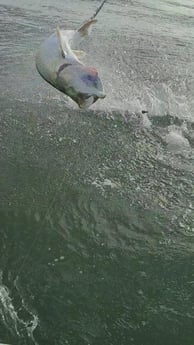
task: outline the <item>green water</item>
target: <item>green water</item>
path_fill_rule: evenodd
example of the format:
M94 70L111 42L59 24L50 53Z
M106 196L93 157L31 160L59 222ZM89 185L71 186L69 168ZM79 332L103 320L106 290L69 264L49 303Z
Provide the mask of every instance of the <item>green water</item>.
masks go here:
M104 114L65 113L55 106L46 107L41 105L37 116L37 106L29 105L19 102L4 104L4 110L2 131L4 135L1 157L2 166L1 179L2 202L1 207L1 256L2 282L1 295L7 303L7 308L4 312L5 318L2 324L3 334L1 341L22 344L34 343L43 344L129 344L182 344L192 344L193 338L193 259L193 210L191 204L193 192L193 172L174 168L157 159L158 149L162 150L162 146L157 137L130 120L128 123L115 115L115 121ZM21 111L17 114L12 106L16 106ZM10 288L7 297L3 287ZM57 121L51 116L58 111ZM38 317L38 325L32 331ZM47 115L46 121L44 111Z
M143 4L140 0L131 5L125 1L119 6L115 3L108 3L100 20L100 26L87 47L93 64L100 68L107 92L107 100L98 103L88 111L80 111L60 94L41 80L34 67L34 53L39 43L64 16L61 12L62 2L55 4L43 2L38 13L37 4L18 2L14 4L11 0L6 4L2 0L2 26L0 122L0 343L27 345L112 345L193 345L194 341L194 197L193 74L193 58L194 44L190 18L187 11L193 11L192 3L184 0L184 6L177 2L162 2ZM68 23L72 25L78 23L77 3L66 3ZM92 4L83 0L81 14ZM119 43L120 56L114 45ZM142 115L142 109L148 110L148 115ZM143 26L135 25L137 19ZM16 53L10 54L14 45ZM106 21L103 33L103 17ZM157 31L151 30L157 24ZM112 24L118 19L114 29Z

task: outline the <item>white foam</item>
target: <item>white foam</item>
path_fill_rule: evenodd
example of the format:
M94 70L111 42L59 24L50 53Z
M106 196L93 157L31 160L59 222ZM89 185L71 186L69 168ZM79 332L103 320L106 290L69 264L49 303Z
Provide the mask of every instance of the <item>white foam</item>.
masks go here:
M178 128L175 126L169 126L168 128L168 132L164 138L167 144L167 146L170 151L179 152L187 151L191 149L189 142L184 136L182 130L182 128Z
M38 316L30 311L28 306L27 308L23 298L21 296L21 308L24 308L29 314L29 316L30 320L26 321L23 320L19 318L17 311L16 311L13 303L13 299L12 299L10 290L3 284L2 279L2 272L0 272L0 316L6 328L7 329L15 336L19 338L23 333L23 330L26 329L27 335L33 342L33 343L37 345L37 344L33 336L33 333L36 328L38 324ZM19 292L17 284L17 279L15 282L15 286Z
M18 323L18 319L17 312L16 312L12 303L12 300L9 294L9 290L6 286L2 285L2 274L1 272L0 279L0 315L5 326L7 328L13 333L18 336L19 336Z
M144 128L151 128L152 124L148 117L146 113L143 113L142 116L142 124Z

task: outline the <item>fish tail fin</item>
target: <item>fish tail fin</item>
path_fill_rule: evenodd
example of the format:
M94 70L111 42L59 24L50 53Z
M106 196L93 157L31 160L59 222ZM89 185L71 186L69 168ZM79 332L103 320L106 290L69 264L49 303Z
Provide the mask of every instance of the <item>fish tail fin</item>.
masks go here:
M78 30L78 32L79 32L81 36L86 36L90 34L91 26L92 25L96 23L97 21L97 19L95 19L98 14L107 0L103 0L102 2L95 12L90 18L89 20L85 21L82 25Z
M97 21L96 17L97 15L100 11L107 0L103 0L101 4L97 9L90 19L86 20L81 26L78 30L76 30L74 35L72 39L72 43L75 47L80 44L81 41L91 33L92 25L96 23Z
M91 30L91 25L95 24L97 21L97 20L93 18L91 19L90 19L83 23L81 27L78 29L78 33L83 37L88 36L90 34Z

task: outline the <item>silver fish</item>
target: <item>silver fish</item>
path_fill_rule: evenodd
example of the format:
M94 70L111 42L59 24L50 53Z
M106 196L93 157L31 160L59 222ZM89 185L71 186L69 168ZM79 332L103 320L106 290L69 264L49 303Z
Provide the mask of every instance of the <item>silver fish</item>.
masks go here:
M105 96L102 83L97 71L95 68L85 66L80 60L81 56L83 56L84 52L77 50L75 50L82 40L87 36L88 36L92 25L98 21L94 18L107 0L104 0L93 16L82 25L78 30L63 30L59 28L49 37L41 45L36 56L36 66L38 71L43 78L44 79L53 86L68 96L76 102L80 108L86 109L100 98L104 98Z

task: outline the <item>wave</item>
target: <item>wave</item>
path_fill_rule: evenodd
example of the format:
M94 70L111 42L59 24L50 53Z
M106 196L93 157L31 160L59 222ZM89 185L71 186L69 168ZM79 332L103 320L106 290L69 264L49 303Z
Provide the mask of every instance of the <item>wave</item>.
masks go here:
M14 286L14 299L13 296L13 292L4 284L3 279L4 274L1 270L0 275L0 318L3 323L5 328L10 332L9 340L0 338L4 342L10 343L10 339L13 338L13 341L20 340L23 338L30 339L34 345L38 345L37 344L33 336L34 331L38 325L38 319L37 315L32 312L27 305L22 297L21 293L16 280L15 279ZM14 307L14 300L18 295L20 300L19 304L19 308ZM20 316L21 314L25 315L25 320Z

